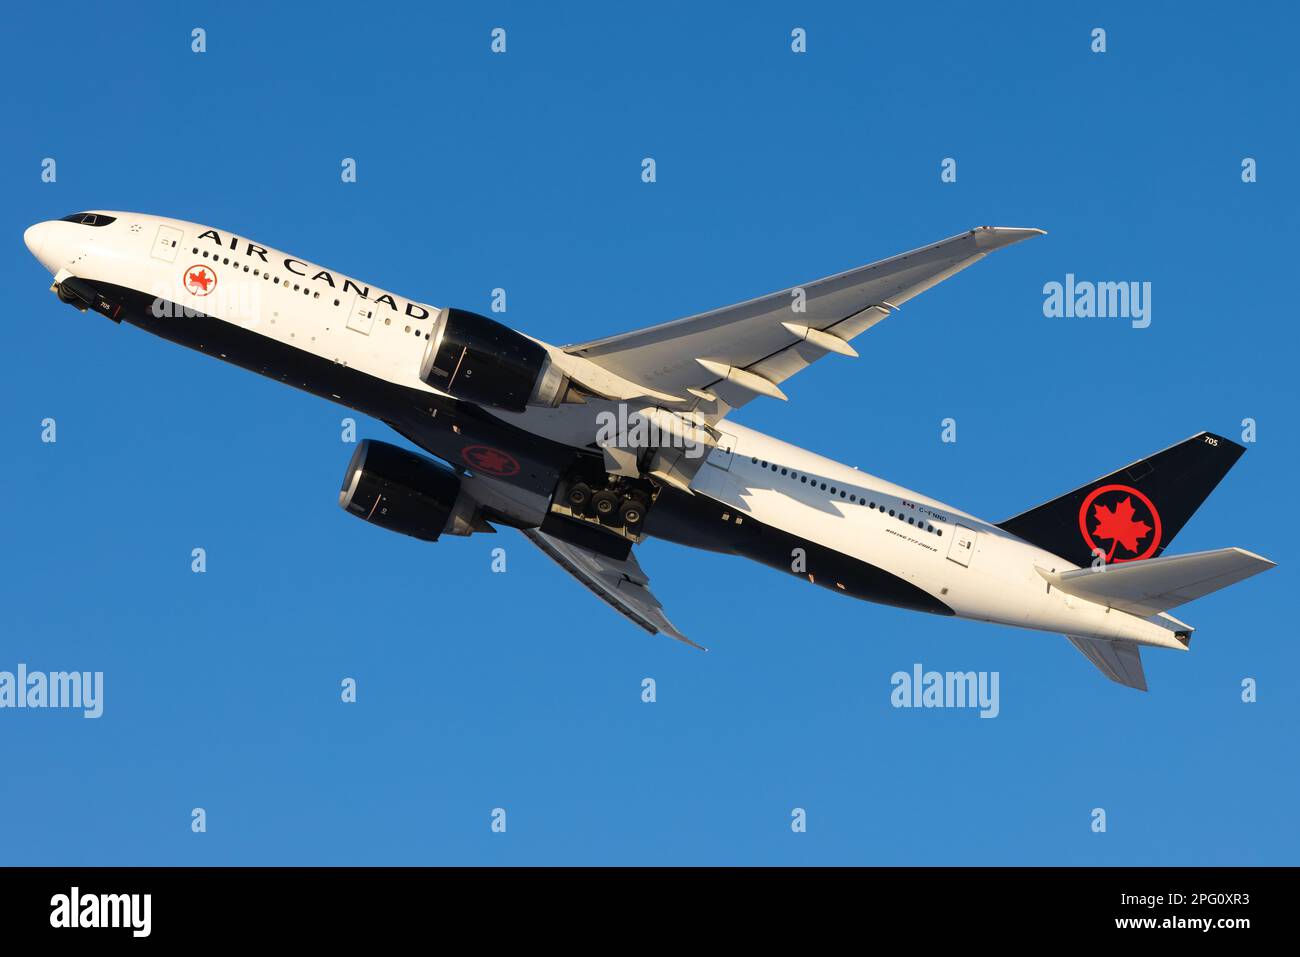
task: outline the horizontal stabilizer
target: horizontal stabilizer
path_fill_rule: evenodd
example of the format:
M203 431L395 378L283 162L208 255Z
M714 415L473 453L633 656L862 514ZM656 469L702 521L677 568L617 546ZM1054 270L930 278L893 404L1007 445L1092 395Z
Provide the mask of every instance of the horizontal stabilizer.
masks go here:
M1100 639L1066 635L1067 639L1079 650L1109 679L1125 686L1146 692L1147 686L1140 654L1140 645L1124 642L1117 642Z
M1217 550L1163 557L1056 573L1037 567L1037 572L1053 586L1068 594L1144 617L1155 615L1218 590L1273 567L1275 563L1240 548L1225 548Z

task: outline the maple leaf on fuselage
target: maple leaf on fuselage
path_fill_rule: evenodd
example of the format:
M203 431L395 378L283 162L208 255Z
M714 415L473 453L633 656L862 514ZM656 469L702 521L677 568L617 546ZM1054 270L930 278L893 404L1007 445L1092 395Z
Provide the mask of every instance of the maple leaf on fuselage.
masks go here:
M210 278L206 272L201 271L197 272L191 272L188 277L189 281L205 290L209 287Z
M1112 539L1112 545L1106 560L1110 561L1114 554L1116 545L1121 544L1130 552L1137 553L1139 541L1151 531L1151 527L1145 521L1133 521L1135 510L1130 497L1126 497L1115 505L1113 510L1101 505L1095 505L1094 516L1097 521L1097 525L1093 532L1095 538Z
M510 466L511 460L503 454L494 450L486 450L477 453L473 458L473 464L482 469L492 472L501 472Z

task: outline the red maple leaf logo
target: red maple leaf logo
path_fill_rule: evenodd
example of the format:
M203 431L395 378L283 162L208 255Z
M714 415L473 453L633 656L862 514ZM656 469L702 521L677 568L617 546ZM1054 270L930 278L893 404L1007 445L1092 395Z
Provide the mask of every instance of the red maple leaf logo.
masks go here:
M498 472L508 467L510 461L508 457L494 450L488 450L474 456L475 464L480 468L492 472Z
M520 470L519 463L507 453L488 446L479 445L467 446L461 453L471 467L488 474L506 477L517 474Z
M1112 560L1116 547L1121 544L1131 553L1137 553L1139 541L1151 531L1151 526L1144 521L1134 521L1135 510L1131 498L1126 496L1111 509L1099 504L1094 507L1094 517L1098 523L1092 534L1099 539L1112 539L1112 545L1106 559L1108 563Z
M211 277L204 269L197 271L191 271L187 277L189 282L200 287L206 291L211 281Z

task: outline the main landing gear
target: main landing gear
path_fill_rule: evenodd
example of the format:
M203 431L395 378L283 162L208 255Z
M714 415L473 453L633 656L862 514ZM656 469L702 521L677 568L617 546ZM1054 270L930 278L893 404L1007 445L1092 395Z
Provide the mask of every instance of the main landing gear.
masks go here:
M601 524L610 527L621 527L633 536L637 534L653 499L654 489L649 483L641 480L617 479L602 486L579 480L568 485L564 494L564 501L574 517L593 518Z
M642 540L644 522L660 490L658 486L646 478L607 473L602 460L593 456L583 456L573 463L557 484L548 512L540 527L542 532L618 561L625 560L633 546Z

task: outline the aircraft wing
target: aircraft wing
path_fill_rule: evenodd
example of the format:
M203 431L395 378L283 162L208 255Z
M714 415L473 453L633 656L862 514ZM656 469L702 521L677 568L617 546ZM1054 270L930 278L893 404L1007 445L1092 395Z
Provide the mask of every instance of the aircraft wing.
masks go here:
M692 404L707 421L715 421L759 394L785 399L779 384L826 354L858 355L848 342L893 312L903 303L1000 248L1043 233L1031 228L981 227L907 253L741 303L640 330L566 347L564 351L584 358L625 379Z
M678 631L667 618L660 603L648 587L649 580L631 552L625 560L617 560L567 542L535 529L526 529L522 532L546 554L614 609L640 627L653 634L661 632L694 648L705 650Z

